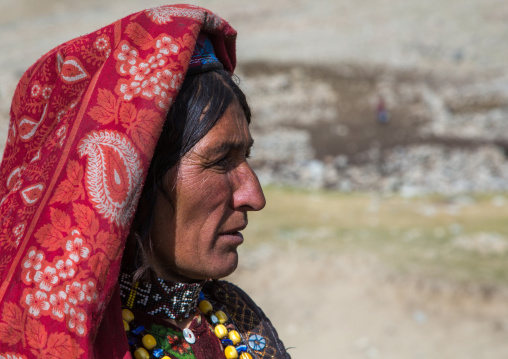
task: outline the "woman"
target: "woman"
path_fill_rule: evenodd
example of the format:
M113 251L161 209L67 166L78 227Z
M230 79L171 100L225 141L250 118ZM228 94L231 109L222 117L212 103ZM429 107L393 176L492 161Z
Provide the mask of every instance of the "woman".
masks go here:
M241 290L226 282L210 281L230 274L237 266L236 248L243 242L240 232L247 224L247 212L264 207L264 198L258 182L246 159L252 143L248 127L251 115L244 97L230 76L235 66L234 44L236 33L226 22L204 9L182 5L154 8L127 17L96 32L65 43L41 58L21 79L13 99L9 134L2 163L0 261L0 358L78 358L93 357L102 358L155 357L189 358L250 357L289 357L267 318Z

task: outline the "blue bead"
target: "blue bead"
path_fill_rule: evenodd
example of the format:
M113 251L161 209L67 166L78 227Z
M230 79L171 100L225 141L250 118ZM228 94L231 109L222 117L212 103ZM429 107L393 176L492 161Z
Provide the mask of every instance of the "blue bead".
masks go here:
M221 341L225 348L226 347L230 345L233 345L233 342L229 339L222 339Z
M164 354L163 350L161 349L154 349L152 354L157 358L161 358Z
M133 330L132 331L133 334L137 335L143 331L145 330L144 326L139 326Z
M236 347L236 349L238 353L239 354L240 354L247 351L247 345L240 345Z
M133 337L129 338L128 341L129 345L134 345L137 341L137 339Z
M199 294L199 301L205 300L205 297L203 293L201 291Z
M266 345L266 339L261 336L257 334L250 335L248 343L251 348L255 350L260 351L264 349Z

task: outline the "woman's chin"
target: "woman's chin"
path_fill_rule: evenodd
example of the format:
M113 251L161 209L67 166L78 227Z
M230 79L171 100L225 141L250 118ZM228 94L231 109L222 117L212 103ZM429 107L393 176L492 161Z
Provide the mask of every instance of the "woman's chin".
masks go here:
M238 265L238 254L236 249L225 254L216 257L206 263L201 262L198 268L186 268L188 269L181 268L178 270L178 274L173 273L171 276L171 280L182 282L192 282L201 281L209 279L220 279L231 275L236 269Z
M222 259L217 265L210 268L208 278L213 279L220 279L228 276L232 274L236 269L238 265L238 255L236 250L232 253L228 253L227 257Z

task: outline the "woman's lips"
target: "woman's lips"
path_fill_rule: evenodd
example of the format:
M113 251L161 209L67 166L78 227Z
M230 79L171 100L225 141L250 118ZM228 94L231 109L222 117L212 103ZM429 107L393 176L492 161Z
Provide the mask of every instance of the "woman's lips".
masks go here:
M244 240L243 235L242 233L238 231L234 231L234 232L223 233L219 234L219 239L222 239L228 241L228 243L233 244L238 246L242 244Z

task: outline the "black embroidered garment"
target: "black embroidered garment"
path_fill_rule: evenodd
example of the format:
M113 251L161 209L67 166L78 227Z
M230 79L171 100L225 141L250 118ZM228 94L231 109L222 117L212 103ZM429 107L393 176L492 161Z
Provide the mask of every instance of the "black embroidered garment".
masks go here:
M212 326L194 304L190 312L194 317L189 328L195 337L195 342L190 344L183 340L184 336L181 329L165 321L166 311L155 309L159 307L152 303L177 303L178 297L183 291L176 290L188 284L174 283L167 281L161 281L156 285L140 284L133 287L129 282L132 277L125 275L120 279L121 295L124 306L128 303L136 319L136 325L142 325L147 328L149 333L155 336L158 344L171 358L182 359L209 359L224 358L224 349L223 344L216 336ZM247 352L255 359L291 359L272 324L263 312L246 293L236 286L226 281L213 280L199 285L205 297L213 306L214 311L223 311L228 316L228 323L236 329L242 338L242 343L247 346ZM166 291L164 297L154 301L150 296L161 296L161 287ZM190 294L195 288L194 286L186 292L187 298L194 298ZM175 307L167 311L171 313L178 312ZM180 293L175 296L171 293ZM165 290L171 288L175 290Z
M257 358L262 359L277 358L290 359L291 357L287 352L275 329L264 313L245 292L235 285L226 281L214 280L206 283L203 287L203 292L206 298L213 304L215 308L223 310L232 320L243 338Z

